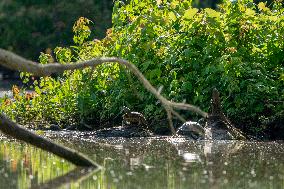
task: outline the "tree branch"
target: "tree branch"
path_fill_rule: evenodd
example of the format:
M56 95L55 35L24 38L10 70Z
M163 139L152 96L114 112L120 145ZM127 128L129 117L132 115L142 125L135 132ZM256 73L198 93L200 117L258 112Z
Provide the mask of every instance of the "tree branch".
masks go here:
M136 66L132 64L126 60L118 58L113 57L109 58L105 57L97 58L77 63L68 63L66 64L52 63L44 65L28 60L4 49L0 49L0 65L8 68L14 70L31 73L37 76L47 76L53 73L59 73L68 70L82 69L88 67L93 67L94 70L98 64L99 65L106 63L119 63L120 65L124 65L136 76L146 89L150 92L161 102L167 113L169 123L172 133L175 133L172 122L172 114L176 115L181 121L185 121L178 113L173 110L173 108L180 109L189 110L199 114L206 118L209 115L205 112L204 112L197 107L189 104L172 102L163 97L150 83L136 67ZM22 140L38 147L45 150L53 153L68 160L76 165L81 166L94 166L98 167L95 163L81 154L68 148L64 147L44 138L37 135L6 118L4 114L0 114L0 130L4 133L9 135L17 139Z
M164 107L168 107L187 110L194 112L204 117L208 117L208 114L197 107L196 106L184 103L178 103L169 101L160 94L150 83L143 75L134 64L132 64L126 60L120 58L112 57L102 57L76 63L68 63L64 64L54 63L45 64L45 65L41 64L28 60L13 53L0 48L0 63L1 65L11 69L31 73L37 76L46 76L50 75L54 73L59 73L68 70L82 69L88 67L95 67L104 63L119 63L120 65L124 65L136 76L146 89L150 92L162 103Z

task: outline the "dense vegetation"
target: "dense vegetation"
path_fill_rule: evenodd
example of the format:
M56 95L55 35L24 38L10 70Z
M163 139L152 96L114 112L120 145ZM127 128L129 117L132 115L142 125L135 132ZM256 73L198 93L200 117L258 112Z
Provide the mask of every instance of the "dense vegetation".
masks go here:
M77 19L81 16L88 18L95 23L91 25L92 29L92 38L96 38L100 39L104 37L107 28L111 27L111 16L113 4L111 0L106 0L102 1L96 0L76 0L72 1L64 0L59 1L51 0L45 1L47 0L2 0L0 4L0 47L18 53L27 58L34 60L38 60L38 56L40 52L46 52L50 53L57 45L64 46L72 44L72 38L73 34L71 29L74 22ZM201 2L198 0L194 0L194 6L201 7L216 7L216 4L221 0L206 0ZM15 73L0 66L0 72L4 73L3 78L18 78L18 73Z
M207 8L200 10L192 7L190 1L145 1L141 2L133 0L126 4L116 0L112 16L113 24L112 28L108 30L105 38L101 40L93 40L89 38L91 31L90 27L91 21L85 18L80 18L73 26L74 35L73 40L75 44L69 48L63 47L58 47L54 49L55 57L42 53L39 61L44 64L55 59L61 63L84 60L99 56L116 56L124 58L132 62L140 69L151 83L158 88L163 86L162 95L175 101L185 101L196 105L205 110L209 111L212 88L215 87L221 92L224 111L237 125L247 131L255 133L261 132L271 125L277 125L282 128L284 93L284 26L284 11L281 1L276 1L269 8L264 3L254 4L251 0L246 0L234 2L226 1L216 10ZM97 125L113 124L119 121L121 107L125 105L134 110L141 111L154 123L165 118L165 113L157 100L144 89L128 70L115 64L106 64L95 69L94 73L92 69L78 71L66 72L62 75L54 77L46 77L35 80L33 86L36 93L32 98L15 87L13 89L15 101L2 99L2 109L11 117L22 123L45 124L58 124L63 127L67 125L87 126L97 127ZM188 120L196 116L185 113Z
M33 60L37 60L39 53L50 49L54 49L57 45L63 46L72 44L72 26L75 20L82 16L92 20L92 38L97 38L102 39L105 35L105 30L111 26L111 16L113 5L113 0L107 0L102 1L96 0L73 0L72 2L67 0L60 0L62 1L52 0L2 0L0 6L0 47L6 49L11 50ZM223 0L205 0L201 1L197 0L193 0L192 3L194 7L201 8L216 8L216 4L221 2ZM267 4L271 5L271 0L267 0ZM255 0L257 3L261 0Z

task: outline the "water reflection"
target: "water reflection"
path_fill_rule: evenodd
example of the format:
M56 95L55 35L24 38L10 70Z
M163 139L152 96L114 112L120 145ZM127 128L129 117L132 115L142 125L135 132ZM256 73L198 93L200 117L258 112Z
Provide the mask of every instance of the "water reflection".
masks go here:
M59 176L55 178L43 183L39 183L31 186L31 189L43 189L58 188L65 185L70 185L70 183L75 182L80 182L85 179L90 177L92 175L97 171L100 169L95 168L77 167L71 171L61 176Z
M0 181L1 188L28 188L32 186L37 184L46 182L47 180L51 180L56 177L64 174L70 170L73 170L74 166L52 155L30 146L24 145L24 144L7 139L2 139L0 142L0 168L1 172Z
M284 188L284 144L273 142L251 142L229 141L191 141L179 138L177 139L163 137L157 138L138 138L134 139L112 138L96 138L89 134L75 133L62 133L60 134L48 133L49 137L69 147L74 148L86 154L104 168L92 174L84 180L74 181L70 181L68 188L139 188L223 188L264 188ZM26 145L15 142L0 142L1 156L0 166L1 170L0 184L6 188L28 188L31 186L43 186L43 183L48 183L53 179L68 174L75 167L51 155Z

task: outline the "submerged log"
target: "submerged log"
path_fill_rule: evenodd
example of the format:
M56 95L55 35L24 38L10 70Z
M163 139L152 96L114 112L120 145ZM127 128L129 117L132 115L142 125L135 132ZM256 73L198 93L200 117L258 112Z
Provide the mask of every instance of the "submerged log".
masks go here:
M88 158L86 157L82 154L76 151L55 143L36 134L26 129L14 122L8 119L4 114L0 114L0 129L3 133L13 137L16 139L24 141L30 144L35 146L52 153L69 161L74 164L78 166L87 167L98 167L98 165Z

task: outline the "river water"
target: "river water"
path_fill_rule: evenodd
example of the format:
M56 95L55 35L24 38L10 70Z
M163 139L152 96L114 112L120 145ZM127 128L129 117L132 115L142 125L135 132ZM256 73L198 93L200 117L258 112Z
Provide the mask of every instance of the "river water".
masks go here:
M95 170L75 169L75 166L53 155L26 144L3 137L0 141L0 188L82 188L118 189L116 188L130 189L141 188L158 189L162 188L175 189L187 189L191 188L196 189L227 189L244 188L267 189L273 188L274 189L284 189L284 143L280 142L254 142L232 141L193 141L182 138L161 137L149 138L133 138L129 139L121 138L96 138L89 134L76 132L49 132L44 135L55 141L64 145L75 149L85 154L99 164L101 167Z

